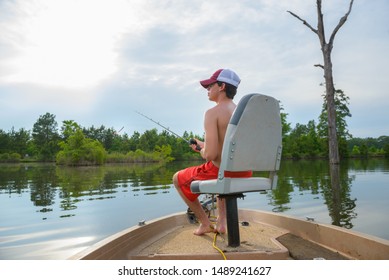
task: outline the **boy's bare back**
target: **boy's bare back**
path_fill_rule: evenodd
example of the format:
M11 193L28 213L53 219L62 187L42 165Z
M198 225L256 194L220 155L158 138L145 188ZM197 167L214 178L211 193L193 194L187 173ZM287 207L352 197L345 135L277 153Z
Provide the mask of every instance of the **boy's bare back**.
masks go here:
M221 100L217 105L210 109L205 113L204 123L205 131L205 140L207 151L214 151L207 154L208 156L207 160L212 160L214 164L218 167L220 166L222 149L227 128L229 122L233 112L235 110L236 106L234 102L230 99L226 98Z

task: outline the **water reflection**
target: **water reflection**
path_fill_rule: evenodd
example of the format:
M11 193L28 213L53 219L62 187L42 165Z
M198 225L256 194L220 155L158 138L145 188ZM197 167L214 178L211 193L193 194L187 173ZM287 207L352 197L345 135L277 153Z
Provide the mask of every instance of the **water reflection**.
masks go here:
M91 201L95 200L114 199L119 187L123 191L129 191L134 193L134 195L150 195L157 194L159 189L164 191L171 188L171 180L173 172L169 170L166 166L159 164L108 165L101 167L60 167L53 165L30 164L26 165L21 164L19 165L0 165L0 195L8 194L10 198L15 194L29 193L31 202L37 207L39 212L52 212L58 196L60 200L59 205L60 209L66 211L76 209L78 203L86 199ZM69 217L69 215L64 215L61 217Z
M19 248L21 242L28 244L43 232L42 239L49 241L55 239L80 238L92 241L134 224L138 217L154 218L159 215L186 210L171 183L171 178L176 171L192 164L186 162L163 165L155 164L109 165L98 167L60 167L50 164L34 164L0 165L0 239L6 242L8 247L13 246ZM382 213L389 212L387 180L389 173L389 160L374 159L366 161L355 160L343 163L335 169L330 169L328 161L282 161L277 188L262 195L254 195L247 198L250 208L292 213L300 212L306 214L313 210L317 215L320 211L321 222L326 216L332 224L347 228L361 228L372 234L387 238L388 220ZM56 235L46 235L54 230Z
M297 191L300 193L309 193L316 199L322 199L326 205L333 224L347 228L353 228L352 220L358 215L354 211L357 199L350 196L350 192L354 178L348 175L348 165L347 163L330 167L327 161L300 161L298 162L284 162L279 173L279 180L277 189L272 191L271 196L271 204L274 205L273 211L278 212L283 212L290 209L291 195Z
M29 191L31 201L39 212L52 212L58 196L60 200L59 205L60 209L66 211L75 210L78 203L85 199L94 200L114 199L119 188L123 191L132 193L136 196L141 195L156 195L159 191L166 192L171 189L171 179L174 172L183 166L177 163L168 165L152 164L110 165L99 167L58 167L54 165L2 165L0 171L0 188L1 194L21 194ZM348 170L389 170L388 161L380 160L371 160L367 161L355 161L347 162L330 171L328 161L283 161L279 174L278 187L267 194L269 204L273 206L273 212L284 212L290 209L292 195L297 192L301 194L309 193L317 199L323 199L328 208L333 224L348 228L353 228L352 220L358 215L354 212L357 199L350 196L350 192L354 178L348 175ZM64 215L61 217L68 217L73 215Z
M328 207L329 213L332 219L332 224L343 227L351 229L353 226L352 220L358 216L355 212L357 198L351 198L350 192L351 192L352 183L355 178L348 175L348 170L345 165L330 165L330 177L331 179L326 188L323 188L324 192L324 196L326 203Z
M309 192L314 195L318 195L323 184L323 180L328 174L328 165L326 161L300 161L296 162L292 161L284 161L281 165L277 189L272 191L272 203L275 207L272 211L279 212L283 212L291 207L287 206L291 201L291 197L292 193L297 192L301 193L310 191Z

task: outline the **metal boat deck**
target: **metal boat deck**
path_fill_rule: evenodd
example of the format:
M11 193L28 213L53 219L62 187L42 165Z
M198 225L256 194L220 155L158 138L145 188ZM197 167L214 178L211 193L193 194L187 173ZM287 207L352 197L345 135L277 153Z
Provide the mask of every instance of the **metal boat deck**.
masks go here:
M197 236L192 233L199 225L189 223L185 213L178 213L132 227L109 237L70 258L72 259L100 259L107 260L114 259L153 260L164 259L168 260L177 259L181 260L210 259L259 259L275 260L284 259L389 259L389 241L361 234L334 226L318 224L311 221L306 221L273 213L249 210L239 210L240 221L239 228L241 242L239 247L228 247L228 239L226 234L215 236L215 233L208 233L202 236Z

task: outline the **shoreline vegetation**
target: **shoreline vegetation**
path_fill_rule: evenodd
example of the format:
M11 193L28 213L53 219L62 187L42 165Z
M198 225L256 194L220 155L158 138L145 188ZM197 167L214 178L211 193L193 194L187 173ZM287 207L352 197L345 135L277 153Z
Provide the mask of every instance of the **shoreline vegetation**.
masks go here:
M194 158L183 160L169 160L169 161L157 158L156 159L152 153L146 153L142 151L138 151L136 154L142 154L141 157L132 155L131 153L127 155L125 154L120 154L116 153L107 155L106 159L103 163L99 163L92 161L80 161L76 163L59 163L55 160L41 160L34 158L21 158L20 155L16 156L15 155L11 156L7 154L0 154L0 164L5 163L55 163L56 165L77 166L88 166L110 164L123 164L146 163L165 163L177 161L202 161L202 158ZM326 160L328 157L302 157L296 158L283 156L282 159L285 160ZM362 159L389 158L389 157L379 154L377 155L370 155L366 157L362 156L351 156L343 159Z
M107 152L103 145L97 140L85 139L79 142L79 146L74 147L64 142L59 143L60 149L53 158L41 158L38 156L31 156L27 154L23 157L18 152L6 153L0 153L0 163L55 163L56 165L77 166L88 166L110 164L153 163L166 163L174 161L203 161L197 153L192 152L187 143L178 138L181 143L181 154L177 159L171 155L177 154L177 146L173 147L170 145L155 146L153 151L145 151L138 149L126 153L115 151L111 152ZM359 159L382 158L389 158L389 145L385 144L382 148L377 148L373 143L380 142L381 137L378 139L369 138L365 139L358 139L362 146L347 144L351 147L347 155L343 155L343 159ZM282 160L324 160L329 158L325 155L313 154L308 152L304 153L289 153L283 149ZM389 137L383 136L386 140ZM187 151L182 153L183 149Z
M37 162L54 162L58 165L73 166L100 165L114 163L165 163L173 161L202 161L201 157L190 148L188 142L183 139L193 138L202 139L204 138L191 132L184 132L181 138L171 134L165 130L159 133L156 128L146 131L142 134L135 131L131 136L125 133L120 135L115 129L102 126L86 128L73 121L64 121L59 130L54 115L47 113L37 120L31 132L22 128L17 131L13 128L8 133L0 128L0 163ZM286 121L286 114L281 113L283 129L282 131L283 159L328 159L328 139L322 127L311 121L306 125L298 124L292 129ZM353 158L359 158L363 159L381 157L389 158L389 136L381 136L377 138L354 138L348 133L339 134L339 152L342 159Z
M120 163L126 164L129 163L167 163L173 161L202 161L202 159L196 155L182 159L177 160L169 156L164 156L156 152L147 153L141 150L136 150L135 152L131 151L126 154L118 153L116 152L104 155L99 160L92 157L80 158L75 155L65 159L55 160L41 159L27 156L23 158L20 154L14 153L11 154L5 153L0 154L0 163L41 163L50 162L58 164L56 165L78 166L101 165L105 164ZM369 153L366 155L351 155L343 159L359 159L382 158L389 158L385 153L379 152ZM296 157L283 155L282 160L322 160L328 159L328 157L322 156L302 156Z

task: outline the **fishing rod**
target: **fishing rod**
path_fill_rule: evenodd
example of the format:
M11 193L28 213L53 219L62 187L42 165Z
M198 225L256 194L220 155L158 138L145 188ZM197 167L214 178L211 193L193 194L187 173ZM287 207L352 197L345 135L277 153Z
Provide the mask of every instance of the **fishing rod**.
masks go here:
M196 150L200 151L201 149L202 148L198 145L196 140L192 138L188 140L179 135L163 125L149 117L137 111L135 111L135 112L144 117L153 122L159 126L163 128L167 131L180 138L187 142L188 144L192 145L196 145Z

